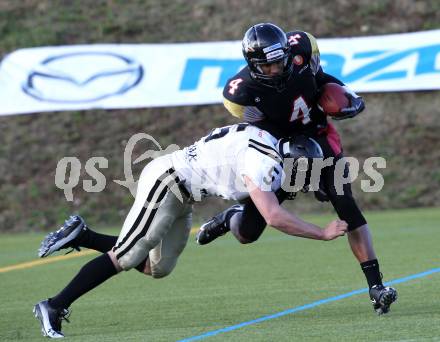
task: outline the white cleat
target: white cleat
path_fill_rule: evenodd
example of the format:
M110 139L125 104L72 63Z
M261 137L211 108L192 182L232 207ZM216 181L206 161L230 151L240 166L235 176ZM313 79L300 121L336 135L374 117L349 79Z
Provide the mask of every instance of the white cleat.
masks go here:
M47 299L36 304L33 309L34 316L40 321L42 335L51 338L64 338L64 335L61 331L61 321L65 320L69 322L67 318L70 312L66 309L58 310L50 306L50 305Z

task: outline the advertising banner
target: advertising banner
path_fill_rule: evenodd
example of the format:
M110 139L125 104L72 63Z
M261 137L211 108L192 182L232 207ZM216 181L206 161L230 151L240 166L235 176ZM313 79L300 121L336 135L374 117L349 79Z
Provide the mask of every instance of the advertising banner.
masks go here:
M169 44L109 44L42 47L21 49L6 55L0 64L0 115L4 115L50 111L155 107L212 104L222 102L222 89L228 79L246 64L241 54L241 41ZM322 65L325 71L342 80L356 92L380 92L426 90L440 89L440 30L422 32L353 38L318 39Z

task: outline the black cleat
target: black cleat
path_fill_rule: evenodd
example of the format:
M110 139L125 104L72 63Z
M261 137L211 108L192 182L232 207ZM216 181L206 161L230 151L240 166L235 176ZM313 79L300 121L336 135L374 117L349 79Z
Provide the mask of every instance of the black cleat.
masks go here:
M56 231L48 234L41 243L40 247L38 251L38 256L41 258L46 257L57 251L61 249L70 248L77 249L75 250L80 251L78 244L78 239L82 234L82 233L88 229L82 217L75 215L66 220L63 226Z
M371 301L374 309L378 315L380 315L388 313L390 309L390 305L397 300L397 292L394 288L390 287L385 287L382 285L374 285L369 292Z
M234 213L239 212L243 210L243 206L238 204L233 206L218 214L202 225L196 235L196 240L199 245L204 245L209 243L221 236L225 235L230 229L227 222Z
M62 320L66 320L68 323L69 310L65 309L61 309L59 310L54 308L49 304L48 300L44 300L34 305L33 312L35 316L40 322L42 334L47 337L52 338L62 338L65 336L61 331L61 324Z

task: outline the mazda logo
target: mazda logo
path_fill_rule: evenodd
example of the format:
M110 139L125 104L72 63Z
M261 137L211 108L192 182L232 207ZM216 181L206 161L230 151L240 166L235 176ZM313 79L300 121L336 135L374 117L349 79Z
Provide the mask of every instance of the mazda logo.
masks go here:
M92 102L123 94L137 85L141 80L144 73L142 65L133 59L118 54L107 52L75 52L49 57L44 60L30 72L22 86L24 92L37 100L58 103L77 103Z

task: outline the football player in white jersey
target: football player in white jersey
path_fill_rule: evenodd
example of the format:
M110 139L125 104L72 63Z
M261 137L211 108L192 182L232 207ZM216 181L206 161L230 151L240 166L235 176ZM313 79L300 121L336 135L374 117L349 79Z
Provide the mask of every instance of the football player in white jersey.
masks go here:
M49 234L43 241L39 250L39 257L45 257L60 249L70 247L78 249L82 247L95 249L103 253L83 266L81 270L60 293L35 305L34 313L41 324L43 335L53 338L65 337L61 331L61 322L68 314L68 307L78 298L121 271L134 268L154 278L164 277L171 273L188 240L191 227L192 203L208 196L217 196L232 200L241 200L250 197L268 224L290 235L319 240L332 240L345 234L347 227L346 221L334 220L323 229L305 221L281 207L275 194L283 182L283 162L291 156L291 151L298 150L294 139L279 141L265 131L246 123L216 129L189 147L155 159L146 166L140 176L135 201L126 218L119 237L100 234L89 229L81 217L73 216L57 231ZM304 138L301 144L318 145L312 139Z

